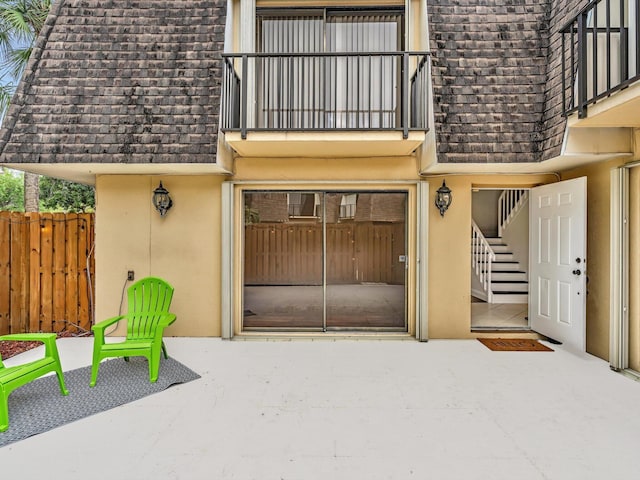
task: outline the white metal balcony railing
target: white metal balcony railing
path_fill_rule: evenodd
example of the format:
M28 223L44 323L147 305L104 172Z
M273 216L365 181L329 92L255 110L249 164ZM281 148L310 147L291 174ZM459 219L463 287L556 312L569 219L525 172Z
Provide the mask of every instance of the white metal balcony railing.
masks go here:
M563 114L568 115L577 111L580 119L585 117L588 106L640 79L640 0L594 0L586 6L565 26L561 29L562 39L562 70Z
M359 53L223 54L224 68L222 91L221 126L223 131L240 131L243 140L250 131L281 131L390 130L402 131L405 139L411 130L428 131L430 74L430 54L425 52Z

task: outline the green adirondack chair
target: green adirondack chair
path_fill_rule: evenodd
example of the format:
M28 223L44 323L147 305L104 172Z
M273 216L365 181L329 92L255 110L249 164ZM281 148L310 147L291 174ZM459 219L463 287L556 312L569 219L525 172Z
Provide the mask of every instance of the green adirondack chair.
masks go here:
M69 395L65 385L56 343L56 333L25 333L0 336L0 341L38 341L44 343L45 347L44 358L6 368L0 357L0 433L8 428L8 396L14 390L50 372L56 373L62 395Z
M172 286L162 279L154 277L147 277L136 282L128 288L128 311L126 315L117 316L101 322L92 327L94 334L94 347L91 379L90 386L95 386L97 378L99 365L102 360L109 357L122 357L126 360L133 356L142 356L147 358L149 366L149 379L153 384L158 378L161 352L168 358L163 339L163 330L175 321L176 316L169 311L174 290ZM120 321L127 321L127 331L126 338L123 342L113 343L105 343L105 329Z

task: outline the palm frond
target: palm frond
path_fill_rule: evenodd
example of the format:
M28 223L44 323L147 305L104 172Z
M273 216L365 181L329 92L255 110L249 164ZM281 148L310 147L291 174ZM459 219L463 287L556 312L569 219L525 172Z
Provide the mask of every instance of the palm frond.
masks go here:
M6 68L8 68L10 74L13 78L20 79L25 69L33 49L31 46L26 48L22 48L14 49L9 53L6 64Z
M32 39L35 33L25 17L24 12L17 10L0 10L0 17L6 24L8 29L12 34L16 41L21 42L29 43Z
M0 87L0 123L3 120L8 110L11 100L16 88L15 84L2 84Z

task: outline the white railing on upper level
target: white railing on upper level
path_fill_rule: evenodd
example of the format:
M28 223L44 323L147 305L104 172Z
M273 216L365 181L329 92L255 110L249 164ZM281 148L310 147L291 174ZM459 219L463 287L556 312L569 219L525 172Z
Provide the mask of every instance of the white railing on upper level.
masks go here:
M472 267L487 297L486 301L492 304L491 276L492 262L495 261L495 254L481 231L475 222L472 220Z
M503 231L509 223L515 216L524 204L528 196L528 190L524 189L512 189L508 190L503 190L498 200L498 236L502 238Z

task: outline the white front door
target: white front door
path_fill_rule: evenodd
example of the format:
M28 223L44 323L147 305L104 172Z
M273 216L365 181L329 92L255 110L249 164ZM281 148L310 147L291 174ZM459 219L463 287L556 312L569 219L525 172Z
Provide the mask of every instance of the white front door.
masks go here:
M533 188L530 192L530 294L529 311L530 325L533 330L578 350L585 351L586 347L585 311L586 291L586 177L579 178Z

